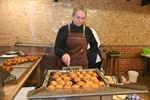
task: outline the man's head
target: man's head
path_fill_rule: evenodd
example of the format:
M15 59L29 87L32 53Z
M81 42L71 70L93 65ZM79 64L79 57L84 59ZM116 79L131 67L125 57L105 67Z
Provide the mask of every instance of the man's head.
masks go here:
M87 16L87 12L85 8L83 6L79 6L81 7L74 8L72 16L73 16L73 23L78 26L79 26L83 25Z

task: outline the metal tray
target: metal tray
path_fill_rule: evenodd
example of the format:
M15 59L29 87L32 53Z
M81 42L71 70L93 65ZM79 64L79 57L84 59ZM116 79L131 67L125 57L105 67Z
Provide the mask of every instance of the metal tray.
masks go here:
M4 72L0 72L0 83L5 83L11 80L16 80L16 76L10 73Z
M47 74L43 83L43 86L34 90L29 91L27 95L27 97L29 100L33 99L36 100L41 99L39 100L44 99L48 100L46 99L67 98L72 98L77 97L77 98L97 96L102 96L115 95L132 94L143 93L147 93L149 92L147 88L145 86L141 85L137 85L134 87L141 87L138 89L132 88L132 89L127 86L125 87L111 86L105 77L100 70L96 69L84 69L82 70L87 70L87 71L91 70L96 71L103 80L107 86L105 88L101 88L93 89L94 88L80 89L77 90L73 89L61 89L51 90L47 88L47 84L48 84L51 73L57 71L66 72L68 71L62 70L48 70Z
M104 85L109 85L109 83L107 79L105 77L101 72L99 69L95 68L96 69L79 69L79 71L92 71L96 72L98 76L100 79L101 80L106 84ZM47 87L48 83L51 78L52 73L56 72L60 71L58 72L66 73L69 71L67 70L48 70L47 74L43 83L43 87Z
M20 54L20 51L16 51L12 50L11 51L7 51L6 54L9 55Z
M48 70L47 74L43 83L42 87L34 90L29 91L27 95L28 99L33 99L48 98L53 98L68 97L88 96L99 95L100 90L102 92L104 88L98 88L96 89L90 88L82 89L84 88L79 89L75 90L77 89L59 89L51 90L47 88L47 86L51 76L50 77L51 73L58 71L63 72L61 73L65 73L68 71L66 70ZM96 69L82 69L79 71L95 71L104 83L105 83L106 87L109 85L109 84L102 73L101 72L100 70Z
M11 66L14 68L10 73L5 72L1 72L0 70L0 82L7 83L17 83L22 77L24 72L25 73L28 69L33 63L34 62L29 62L27 63L16 65Z
M30 68L33 63L34 62L29 62L27 63L16 65L11 66L15 68L11 71L11 74L15 76L16 78L7 82L8 83L15 83L13 84L17 83L20 79L22 79L24 73L26 73Z

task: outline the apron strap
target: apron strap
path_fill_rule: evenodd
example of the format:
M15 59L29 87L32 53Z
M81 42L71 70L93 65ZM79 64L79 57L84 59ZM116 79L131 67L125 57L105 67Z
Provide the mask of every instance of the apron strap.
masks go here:
M83 26L83 36L85 36L85 26Z
M70 36L71 33L70 24L68 24L68 30Z

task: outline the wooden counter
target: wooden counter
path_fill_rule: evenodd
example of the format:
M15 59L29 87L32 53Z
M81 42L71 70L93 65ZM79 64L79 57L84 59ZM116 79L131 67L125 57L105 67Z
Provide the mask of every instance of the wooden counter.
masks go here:
M33 71L37 69L38 66L36 65L41 61L42 57L42 55L40 58L29 67L27 69L23 74L21 77L22 77L22 78L18 80L16 84L5 84L4 89L5 94L4 99L5 100L13 100L14 98L20 90L27 80L30 75L31 75Z

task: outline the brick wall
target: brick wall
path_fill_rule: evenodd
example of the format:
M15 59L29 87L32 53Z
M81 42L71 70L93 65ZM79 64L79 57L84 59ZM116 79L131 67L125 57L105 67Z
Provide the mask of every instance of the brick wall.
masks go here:
M131 70L136 70L140 72L142 72L144 69L144 62L140 55L141 52L142 54L142 49L147 47L150 48L150 46L149 45L145 46L147 45L134 45L130 46L126 45L105 45L100 47L104 60L103 66L105 71L106 71L107 74L110 66L110 60L107 54L110 51L116 51L120 52L119 63L120 72L122 73L122 74L127 72L128 70L133 69ZM13 47L13 49L22 51L23 52L27 54L40 54L53 55L54 57L53 53L54 55L53 47L47 46L40 46L42 47L36 46L29 46L25 45L27 46L17 46ZM2 54L9 50L11 50L12 47L6 46L1 46L0 49L0 54ZM51 59L53 58L49 57L47 58L51 58ZM56 59L55 57L54 59ZM116 69L115 70L116 72Z
M102 47L101 46L101 51L105 53L106 53L107 62L104 63L108 63L104 66L105 71L108 73L108 70L110 66L110 61L108 61L109 59L107 53L110 51L116 51L120 52L119 63L120 72L122 73L126 73L127 71L131 69L132 70L136 70L142 72L144 69L144 64L143 60L140 55L142 53L142 49L148 47L150 47L150 46L138 45L139 46L135 45L130 46L124 45L125 46L121 45L115 45L111 46L107 45Z

